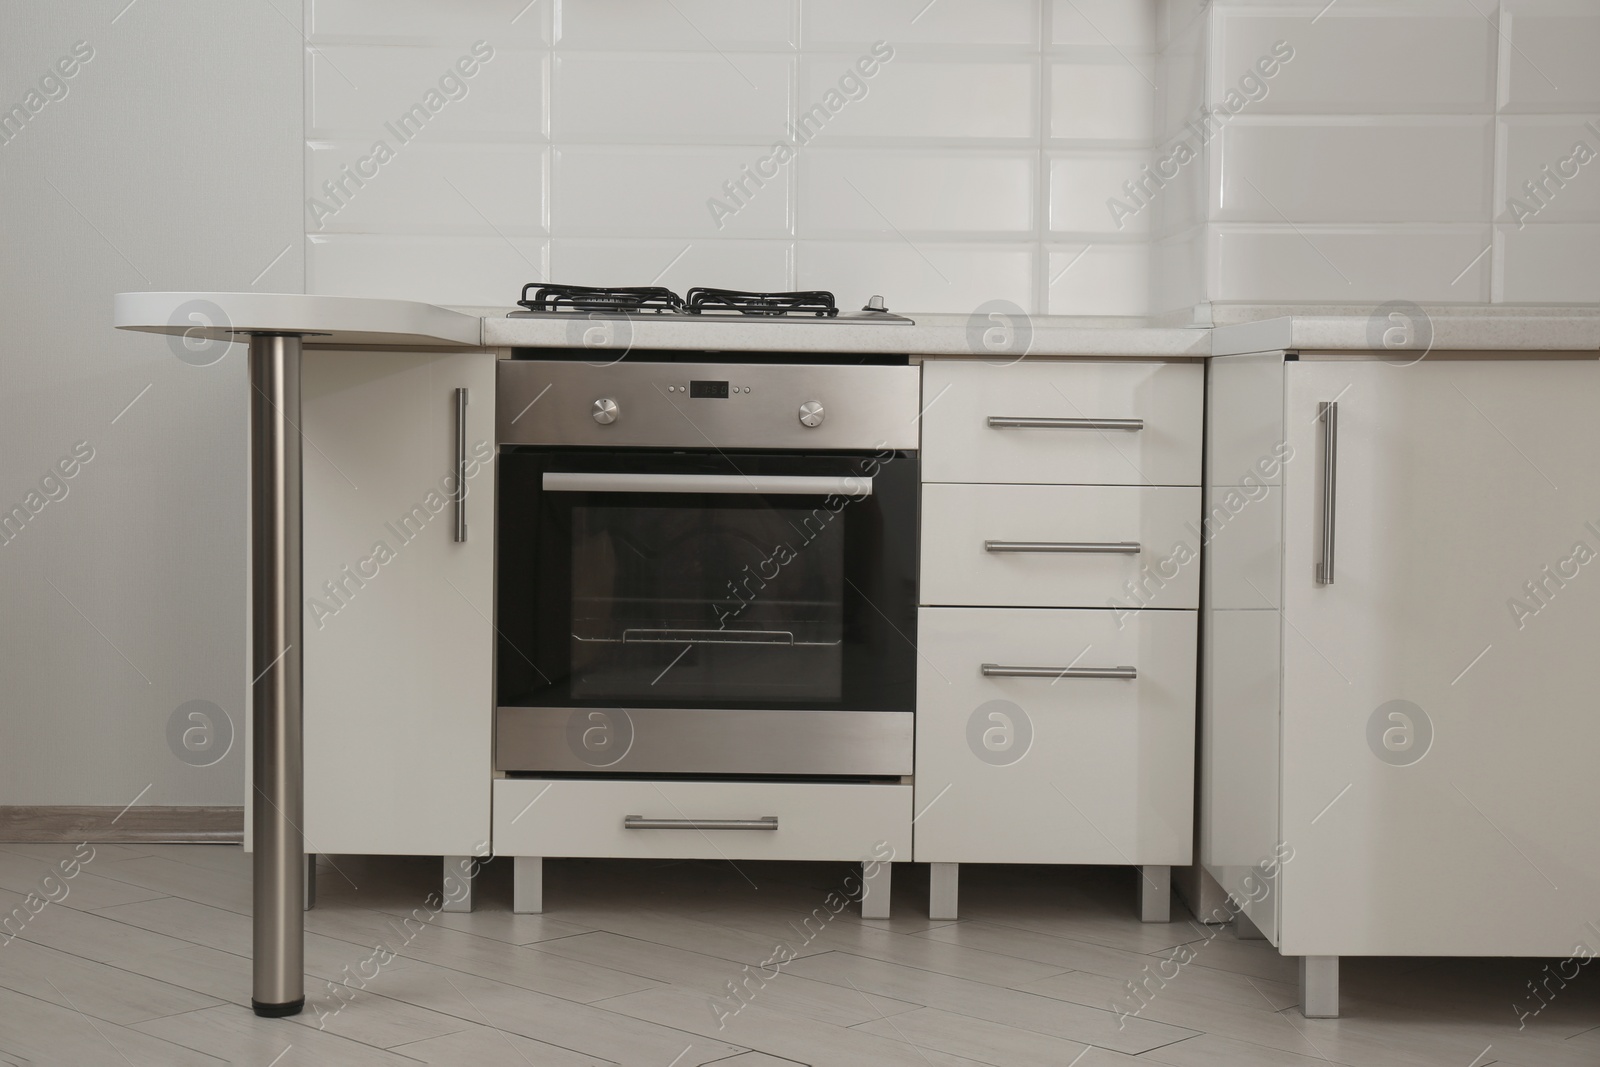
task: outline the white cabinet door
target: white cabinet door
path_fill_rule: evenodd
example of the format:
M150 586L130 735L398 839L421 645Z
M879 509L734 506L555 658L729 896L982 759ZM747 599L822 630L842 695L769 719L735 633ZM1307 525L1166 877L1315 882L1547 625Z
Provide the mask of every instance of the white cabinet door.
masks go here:
M914 857L918 862L1002 862L1183 865L1191 862L1195 715L1196 613L1150 609L1120 622L1115 613L1103 610L966 608L926 608L920 611ZM1134 667L1136 678L985 676L985 663L1006 667Z
M1282 865L1282 950L1285 954L1566 955L1597 936L1586 924L1600 913L1600 852L1593 837L1600 790L1594 755L1600 748L1600 463L1600 363L1585 361L1427 361L1407 368L1371 361L1299 361L1286 367L1286 426L1296 456L1284 469L1282 833L1294 856ZM1317 584L1314 570L1320 549L1323 451L1317 405L1338 398L1334 584Z
M472 854L490 835L493 615L495 358L492 353L307 352L303 365L304 497L304 717L306 849L325 853ZM466 387L467 541L455 541L456 389Z

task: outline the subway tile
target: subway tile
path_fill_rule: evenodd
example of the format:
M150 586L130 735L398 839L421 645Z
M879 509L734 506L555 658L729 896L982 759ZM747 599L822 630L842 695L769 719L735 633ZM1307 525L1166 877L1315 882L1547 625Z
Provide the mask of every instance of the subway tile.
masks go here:
M1190 130L1162 144L1150 156L1151 173L1147 175L1140 169L1136 192L1149 203L1147 208L1123 192L1124 205L1150 214L1150 231L1158 237L1168 236L1208 221L1211 192L1209 157L1215 148L1204 146Z
M1048 313L1053 315L1140 316L1149 311L1149 248L1144 242L1123 244L1097 244L1051 248L1047 256Z
M1221 301L1305 303L1378 303L1399 298L1421 302L1460 303L1489 300L1489 226L1312 226L1215 224L1210 251L1211 299Z
M801 0L802 42L808 50L823 48L861 48L881 39L893 45L946 45L966 47L990 45L1037 46L1039 18L1036 0L894 0L872 0L871 4L854 0Z
M1600 7L1586 0L1505 0L1501 17L1503 30L1510 44L1501 51L1501 107L1508 111L1565 112L1600 110Z
M795 6L792 0L583 0L561 5L556 30L556 47L610 51L628 50L686 49L699 51L724 49L741 50L789 49L795 46Z
M308 57L309 138L384 138L396 144L412 137L436 138L534 136L542 134L543 56L536 52L491 46L474 57L469 41L459 45L420 47L337 45L315 48Z
M773 291L793 290L791 269L792 249L789 241L765 241L722 238L711 240L655 239L557 239L550 242L550 279L567 284L662 285L682 294L694 286Z
M487 236L409 236L332 234L307 236L307 293L319 295L339 295L407 299L446 305L512 305L526 282L544 280L545 242L542 238L503 238L491 233Z
M1499 185L1503 195L1494 212L1498 222L1600 222L1600 119L1582 115L1550 116L1510 116L1501 121L1502 150L1497 161L1500 168Z
M1492 110L1497 35L1491 22L1464 4L1435 9L1332 9L1316 21L1297 14L1257 14L1255 9L1219 9L1215 16L1211 99L1219 101L1255 71L1257 62L1287 50L1277 42L1285 42L1293 54L1267 83L1267 96L1247 106L1252 113L1484 113Z
M1149 232L1153 214L1130 202L1123 184L1138 181L1149 156L1143 151L1105 151L1053 156L1049 161L1050 185L1049 229L1056 232L1143 234ZM1156 195L1166 195L1163 188Z
M802 241L796 247L796 282L800 289L826 289L835 292L840 308L859 308L874 294L883 295L890 310L908 313L929 312L969 313L988 300L1006 299L1028 311L1033 308L1033 251L1019 245L933 243L891 240L878 242Z
M1154 133L1157 139L1169 138L1190 121L1199 121L1202 117L1201 109L1205 102L1205 80L1206 61L1198 40L1187 40L1163 52L1157 60L1157 107Z
M1034 153L913 150L856 151L816 149L799 154L800 196L798 219L804 237L890 235L896 231L914 233L1032 233L1037 163Z
M880 64L871 78L858 78L855 54L806 55L802 65L800 98L797 104L802 132L827 142L846 137L870 138L879 143L908 138L1031 139L1037 137L1037 66L1030 60L979 62L935 62L896 56ZM855 84L857 99L846 94Z
M1600 224L1586 223L1551 224L1531 223L1520 229L1514 224L1496 225L1496 251L1502 287L1496 298L1509 303L1556 303L1567 304L1600 302Z
M422 143L401 146L386 159L372 143L352 141L312 142L307 149L307 233L470 233L491 225L506 234L525 235L542 233L546 148L534 144Z
M1150 252L1150 272L1151 314L1160 314L1181 309L1189 309L1208 300L1206 269L1208 227L1198 226L1169 238L1153 242Z
M764 147L754 145L680 148L573 146L553 150L551 229L559 236L678 236L698 239L789 236L789 189L794 167L772 167L772 177L762 178L757 169L769 154ZM732 193L725 187L735 182Z
M1155 91L1155 62L1149 57L1132 56L1100 62L1055 62L1051 64L1049 133L1052 138L1136 144L1145 144L1152 138Z
M309 0L305 22L313 45L328 39L405 39L470 43L482 38L497 47L536 47L548 43L551 3L520 0L454 0L446 4L431 0Z
M1492 192L1493 128L1488 118L1417 120L1358 118L1279 120L1255 120L1234 118L1213 143L1214 218L1222 221L1289 222L1472 222L1487 219Z
M716 143L773 138L783 135L787 121L791 58L779 55L744 53L573 53L557 53L553 76L551 110L553 137L564 142L611 143Z
M1052 0L1050 44L1060 47L1110 47L1126 51L1154 51L1157 43L1158 0Z

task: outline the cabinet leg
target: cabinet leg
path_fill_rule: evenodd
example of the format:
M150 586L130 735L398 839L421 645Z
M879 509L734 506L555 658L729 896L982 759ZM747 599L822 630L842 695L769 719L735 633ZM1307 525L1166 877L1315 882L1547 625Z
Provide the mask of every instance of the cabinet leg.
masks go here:
M1301 956L1299 963L1299 974L1302 1014L1307 1018L1339 1018L1339 956Z
M304 872L304 892L303 909L309 911L315 906L317 867L317 854L306 854Z
M443 858L443 912L465 913L473 911L472 886L476 860L470 856L455 856Z
M513 883L513 912L524 914L539 914L543 912L542 895L543 858L539 857L516 856L514 860Z
M885 919L890 918L891 862L868 861L863 863L863 886L861 902L861 917L869 919Z
M953 920L958 918L959 863L931 863L930 870L929 915L930 919Z
M1171 921L1171 868L1167 865L1146 865L1140 868L1139 894L1140 921L1147 923L1166 923Z

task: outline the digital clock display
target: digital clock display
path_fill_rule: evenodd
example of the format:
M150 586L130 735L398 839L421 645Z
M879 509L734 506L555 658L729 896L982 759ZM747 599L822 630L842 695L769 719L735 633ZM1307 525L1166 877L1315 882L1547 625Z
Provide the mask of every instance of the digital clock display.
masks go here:
M720 398L725 399L729 397L729 383L725 381L691 380L689 390L690 398Z

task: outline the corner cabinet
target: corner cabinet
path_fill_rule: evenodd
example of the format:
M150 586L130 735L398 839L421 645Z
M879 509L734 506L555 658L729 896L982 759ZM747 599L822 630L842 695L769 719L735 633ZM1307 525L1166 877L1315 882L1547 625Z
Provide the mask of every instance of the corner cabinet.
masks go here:
M490 837L493 619L495 354L488 352L419 352L307 351L302 372L303 485L305 842L308 852L468 856L484 852ZM456 485L465 467L464 540L458 535Z
M1600 911L1600 851L1591 846L1600 785L1592 760L1600 745L1600 659L1594 648L1600 626L1600 365L1594 358L1444 358L1436 355L1414 364L1276 352L1215 358L1210 370L1201 860L1284 955L1301 957L1305 1014L1336 1015L1339 955L1568 956L1599 937L1590 923Z
M924 366L923 487L915 794L914 860L932 863L930 915L956 918L960 862L1139 865L1142 918L1165 922L1170 906L1170 867L1192 862L1203 367L1193 363L1034 361L1005 366L972 361L929 362Z

